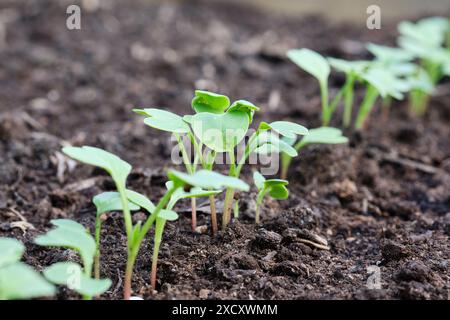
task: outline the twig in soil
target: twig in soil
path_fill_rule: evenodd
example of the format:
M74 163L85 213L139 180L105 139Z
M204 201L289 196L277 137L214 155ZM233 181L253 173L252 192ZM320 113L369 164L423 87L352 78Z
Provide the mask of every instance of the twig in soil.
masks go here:
M430 174L445 173L444 171L436 167L432 166L416 161L399 156L397 152L393 151L386 153L379 150L375 148L368 149L368 153L373 156L380 161L384 161L389 162L407 167Z
M17 221L13 222L10 224L12 228L20 228L22 231L25 235L28 229L33 230L35 230L36 229L33 224L29 223L25 217L19 212L13 208L10 208L9 211L19 218L22 221Z
M329 250L331 249L327 246L320 244L314 242L306 239L297 239L297 241L307 244L308 244L316 248L323 250Z

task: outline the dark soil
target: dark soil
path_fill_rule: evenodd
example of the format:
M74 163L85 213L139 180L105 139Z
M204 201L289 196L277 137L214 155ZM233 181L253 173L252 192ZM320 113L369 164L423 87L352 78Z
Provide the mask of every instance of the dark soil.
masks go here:
M4 26L4 40L0 44L0 235L19 238L28 246L24 261L40 269L57 261L77 258L72 252L34 246L31 239L49 228L51 219L65 217L77 220L92 230L95 216L91 197L100 192L113 189L112 181L101 171L79 164L69 173L70 164L58 153L64 144L94 145L116 153L135 166L128 185L157 201L164 190L164 170L171 166L169 136L144 126L141 118L130 111L134 107L162 107L185 114L190 112L189 102L196 87L250 100L263 109L255 120L290 119L311 128L319 125L320 101L316 82L284 58L288 48L307 47L332 56L355 59L368 57L362 44L367 41L393 45L396 24L384 25L382 30L370 31L361 26L331 25L319 16L296 19L273 16L243 6L203 2L171 3L157 6L136 1L103 1L109 4L93 12L82 11L82 31L68 31L65 26L65 8L71 1L9 1L0 2L0 16ZM216 238L191 232L187 203L180 205L181 219L167 225L160 257L157 292L149 292L149 278L152 236L148 239L136 264L133 286L134 293L152 299L205 299L448 299L449 286L450 186L450 97L448 82L440 86L425 117L418 119L407 114L407 102L393 104L388 122L376 110L365 133L349 133L351 143L342 147L310 146L293 164L289 173L291 195L288 201L267 200L262 209L263 223L257 227L252 223L255 193L240 194L241 218ZM113 279L113 286L102 298L121 299L126 255L126 244L121 215L113 212L105 222L102 234L102 274ZM368 266L380 266L382 290L367 289ZM199 211L199 225L209 224L209 214ZM78 298L72 293L62 290L58 298ZM330 250L319 249L312 243L322 243L325 238ZM332 81L333 92L343 79L336 75ZM250 174L247 170L242 176L250 183Z

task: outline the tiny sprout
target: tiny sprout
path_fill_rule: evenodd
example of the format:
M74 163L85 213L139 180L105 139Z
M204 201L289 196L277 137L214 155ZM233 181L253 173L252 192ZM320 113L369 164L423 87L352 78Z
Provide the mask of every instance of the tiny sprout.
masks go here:
M50 281L59 285L65 285L82 295L86 299L90 299L94 296L104 293L111 285L111 280L107 279L92 279L92 269L96 248L94 239L82 225L74 221L66 219L51 220L50 222L56 227L45 234L35 238L34 242L38 245L52 247L61 247L71 249L77 251L80 255L83 264L83 268L76 263L70 262L62 262L54 264L44 270L43 275Z
M327 126L331 120L332 114L334 110L330 107L329 103L328 92L328 80L330 73L330 66L327 60L323 56L316 52L309 49L303 48L305 49L297 49L289 50L287 53L288 58L298 66L318 80L320 88L322 105L322 125Z
M288 181L280 179L267 179L262 175L259 172L255 171L253 175L254 183L258 190L258 193L256 202L255 223L259 225L260 219L260 207L264 199L267 194L271 196L272 198L277 199L288 199L289 192L286 186L288 183Z
M319 127L321 128L310 129L307 135L306 135L300 140L295 144L296 138L292 139L287 137L283 140L290 145L294 145L294 149L298 152L306 146L312 144L342 144L348 142L348 138L342 135L342 131L339 129L331 127ZM285 153L282 153L282 157L281 161L282 165L281 176L282 179L286 179L289 166L292 160L292 157Z
M56 292L56 288L37 272L28 265L20 261L25 249L24 245L16 239L0 237L0 300L26 299L42 297L48 297L53 296Z

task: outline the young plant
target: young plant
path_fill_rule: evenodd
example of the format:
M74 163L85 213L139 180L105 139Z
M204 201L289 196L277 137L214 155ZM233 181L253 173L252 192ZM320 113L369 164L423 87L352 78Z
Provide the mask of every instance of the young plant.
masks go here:
M48 297L53 296L56 292L56 288L37 272L28 265L20 261L25 249L24 245L16 239L0 237L0 300L27 299L42 297Z
M131 295L131 284L132 272L137 253L133 240L135 234L138 230L134 228L128 203L126 192L126 180L132 168L131 165L113 154L98 148L87 146L82 147L65 147L62 151L68 156L81 162L102 168L109 173L115 183L117 191L119 192L121 201L125 227L127 238L127 245L128 251L127 266L124 285L124 296L127 301Z
M404 96L403 93L410 91L410 85L407 80L397 76L390 70L376 65L371 67L364 73L363 77L366 88L365 96L359 108L356 120L355 121L355 128L359 130L363 128L367 118L374 106L379 95L384 99L388 97L391 97L398 100L402 100Z
M307 135L298 141L296 136L292 138L288 137L284 138L285 142L290 145L294 145L294 149L299 152L306 146L312 144L342 144L348 142L348 138L342 135L342 131L340 129L329 127L319 127L321 128L310 129ZM284 152L282 154L281 163L282 167L281 174L281 179L286 179L288 171L289 166L292 160L291 156Z
M366 71L370 64L370 61L348 61L340 59L328 58L328 61L333 68L340 72L345 73L346 77L345 83L336 95L332 103L332 109L334 110L339 103L342 97L344 101L343 124L345 128L349 127L351 121L353 104L354 96L354 87L356 82L361 80L365 71Z
M405 20L398 25L398 29L401 35L398 39L399 46L419 59L421 65L427 73L429 78L433 85L437 84L443 76L448 75L447 66L450 60L449 44L450 34L450 19L439 17L431 17L420 20L416 24ZM411 107L414 112L418 114L423 114L426 110L430 93L419 88L415 88L411 93Z
M255 223L258 224L260 223L260 208L263 201L266 195L270 195L273 199L287 199L289 195L289 192L286 186L288 183L288 181L280 179L266 179L263 175L256 171L255 171L253 175L254 183L258 190L258 193L256 202Z
M133 111L141 115L145 116L144 123L149 126L156 129L172 133L176 139L179 149L181 153L186 170L189 174L193 174L197 168L197 163L202 155L196 154L194 161L192 163L190 154L186 149L183 140L184 135L188 135L191 140L195 139L193 136L188 124L184 121L182 117L169 111L152 108L147 108L145 109L134 109ZM191 222L192 230L195 231L197 225L196 210L196 198L191 198L192 218Z
M333 113L335 109L336 105L330 104L329 101L328 80L330 73L330 66L327 60L323 56L316 52L309 49L304 48L302 49L297 49L289 50L287 53L288 58L298 66L318 80L320 88L322 109L322 125L325 126L329 125Z
M222 187L227 187L231 186L248 190L248 185L239 180L243 185L236 182L236 180L222 179L227 178L219 174L204 170L201 170L192 175L183 174L176 171L169 171L168 175L173 183L155 207L151 201L141 194L127 190L125 184L127 176L131 170L131 166L116 156L110 153L100 149L91 147L70 147L62 149L66 154L80 161L103 168L112 176L120 195L121 203L126 224L128 253L124 285L124 297L127 301L131 295L131 282L135 262L143 240L156 221L155 238L155 243L152 267L152 277L151 282L154 289L156 285L156 264L162 235L166 221L175 219L179 216L173 211L166 207L171 199L173 194L180 188L184 188L186 184L180 177L187 177L186 179L190 180L189 186L201 188L207 190L217 190ZM129 205L129 201L139 206L144 208L151 213L145 221L132 224ZM127 221L131 222L127 228ZM94 252L95 250L95 240L94 242Z
M92 278L92 268L96 249L95 240L82 225L72 220L64 219L50 220L55 228L46 233L35 238L34 242L40 246L55 247L61 247L74 250L79 253L82 261L83 267L74 262L58 262L45 269L43 273L47 280L58 285L64 285L82 295L84 299L90 300L94 296L104 293L111 285L111 279L96 279Z

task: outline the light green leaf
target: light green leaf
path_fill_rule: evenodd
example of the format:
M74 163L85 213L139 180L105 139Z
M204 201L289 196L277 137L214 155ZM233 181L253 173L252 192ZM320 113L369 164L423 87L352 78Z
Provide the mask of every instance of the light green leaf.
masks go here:
M18 262L21 258L25 250L24 246L21 242L17 240L12 238L0 237L0 268L13 263Z
M327 83L330 72L330 67L327 60L323 56L316 52L309 49L296 49L292 50L288 50L287 57L301 68L316 78L320 83L324 85Z
M24 263L16 262L17 263L10 264L0 269L0 300L27 299L42 297L48 297L52 296L57 292L54 286L46 281L40 274Z
M408 83L411 90L419 90L428 94L432 93L434 89L434 85L426 71L421 68L420 68L417 73L417 74L411 76L406 79Z
M414 58L414 54L401 48L397 48L385 46L370 43L366 45L369 52L370 52L380 61L385 63L406 62L411 60Z
M256 106L252 103L248 101L244 100L238 100L233 103L227 111L227 112L236 111L242 111L244 112L248 115L249 119L250 124L253 120L253 116L255 112L260 110L260 108Z
M222 192L222 190L205 190L201 188L197 187L193 187L187 192L182 188L181 187L176 189L174 193L172 195L170 200L169 207L173 207L180 199L193 198L208 197L208 196L217 194ZM169 191L173 186L173 181L167 181L166 183L166 187Z
M123 208L119 192L104 192L93 197L93 202L96 207L98 216L106 212L119 211L123 210ZM140 209L140 207L129 201L128 206L130 210L135 211Z
M372 62L370 61L365 61L361 60L355 61L349 61L341 59L331 58L327 58L328 61L331 66L338 71L342 72L346 74L352 73L360 77L361 77L365 70L370 66Z
M131 171L132 168L131 165L126 162L113 154L98 148L86 146L81 147L66 147L61 150L70 157L84 163L102 168L108 172L112 177L116 184L118 184L124 188L127 177Z
M342 131L339 129L331 127L318 127L320 128L310 129L308 134L300 141L302 146L309 144L340 144L348 142L348 138L342 135Z
M141 207L145 209L147 212L152 213L155 209L155 205L145 196L137 192L127 189L126 192L127 197L129 201L130 201L136 205Z
M39 245L44 246L68 248L77 251L80 255L84 266L87 270L91 270L91 269L96 248L95 240L82 225L74 221L65 219L60 219L56 220L51 220L51 223L57 227L49 231L45 234L35 238L34 242Z
M448 19L437 17L432 17L423 19L416 23L405 21L399 23L398 28L401 35L410 39L420 44L433 47L440 47L445 39L445 34L449 27Z
M161 210L158 214L158 218L159 218L170 221L174 221L178 219L178 214L174 211L173 210L161 209Z
M81 267L81 266L76 263L70 262L60 262L52 265L43 271L44 277L53 283L66 286L70 289L73 290L82 295L92 296L96 296L101 294L108 290L112 283L110 279L94 279L86 276Z
M224 112L228 108L230 104L230 99L226 96L211 92L200 90L195 90L195 96L191 103L193 109L198 113L207 112L211 113L220 114Z
M257 171L256 170L253 174L254 183L258 190L262 189L264 187L264 183L266 180L262 174Z
M259 134L257 138L250 147L250 150L252 150L256 153L261 154L267 154L284 152L285 153L292 157L294 157L298 155L297 151L291 146L271 133L266 131Z
M275 131L284 136L290 138L294 138L298 135L305 135L308 133L308 129L303 126L300 125L292 122L286 121L276 121L269 124L270 128Z
M226 188L231 188L240 190L245 191L249 191L249 186L244 182L238 178L226 176L212 171L206 170L201 170L191 175L174 170L170 170L168 173L169 179L173 181L176 185L181 186L188 185L194 187L198 187L204 189L214 189L216 190Z
M249 118L246 112L240 111L230 111L223 114L199 113L192 117L191 125L194 133L201 142L211 149L217 152L227 152L232 151L239 142L244 138L249 126Z
M133 111L142 115L149 117L144 119L144 123L149 126L157 129L169 132L178 133L187 133L190 131L189 127L182 117L178 115L168 111L159 109L151 108L144 109L134 109Z
M364 79L372 85L379 93L383 97L390 96L396 99L401 100L403 99L403 92L407 92L409 90L409 86L406 80L396 77L389 71L383 68L372 68L364 75Z

